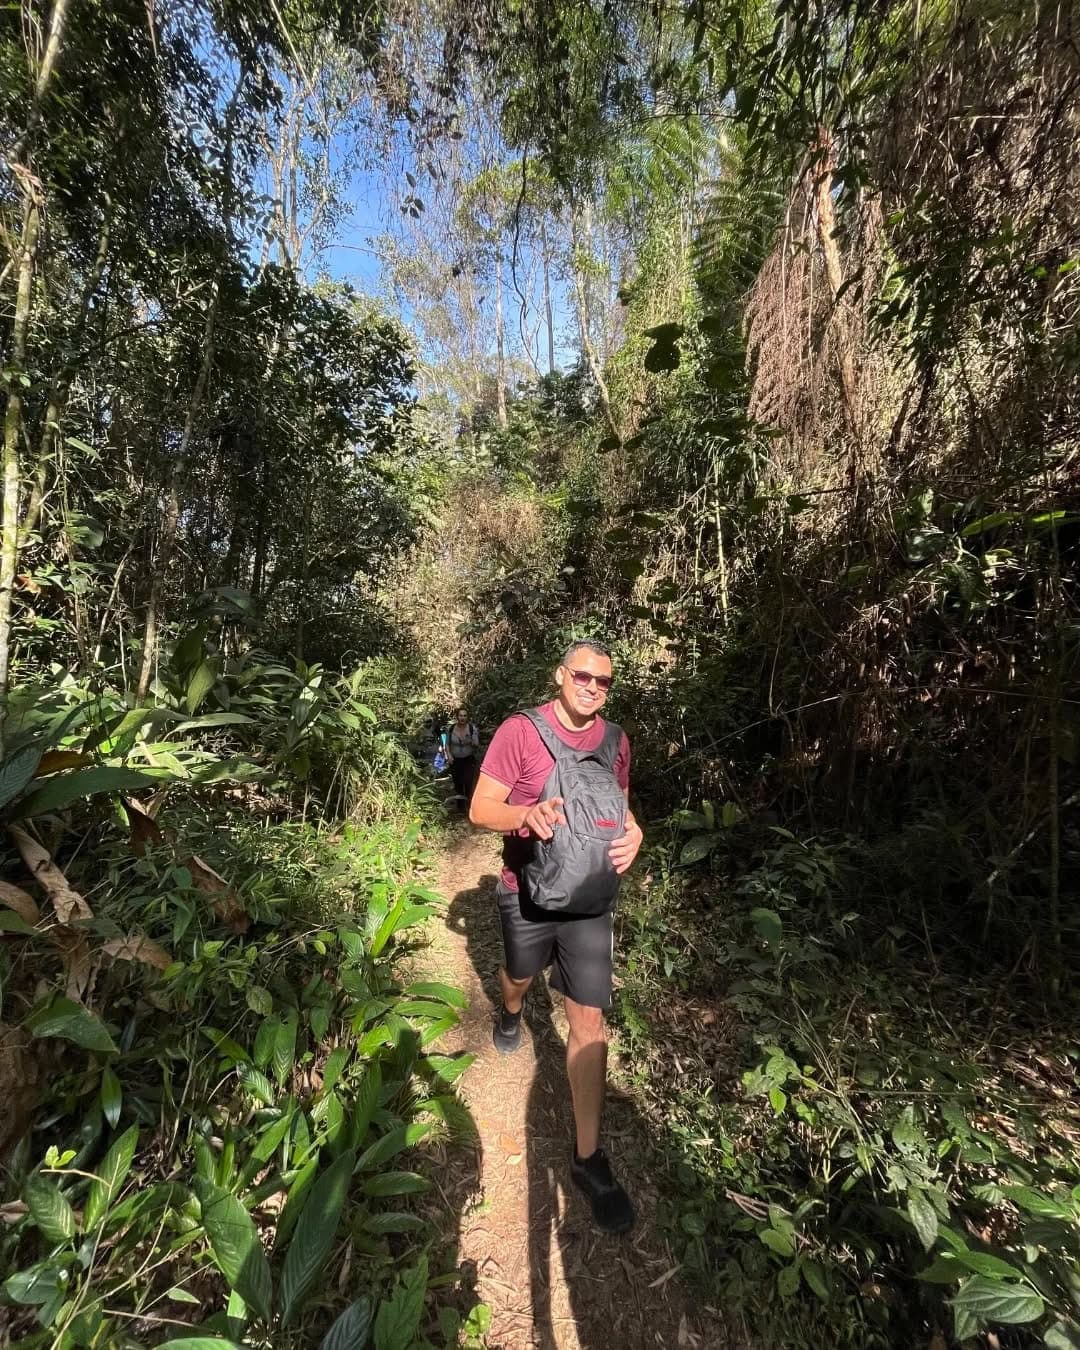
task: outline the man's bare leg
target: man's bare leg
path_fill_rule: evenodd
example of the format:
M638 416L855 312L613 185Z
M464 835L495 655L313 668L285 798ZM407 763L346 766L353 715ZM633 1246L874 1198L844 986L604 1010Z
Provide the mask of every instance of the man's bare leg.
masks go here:
M590 1157L599 1146L600 1127L605 1095L607 1055L607 1032L603 1013L600 1009L579 1004L570 998L564 999L569 1027L569 1036L567 1052L567 1068L574 1109L577 1154L581 1158Z
M530 976L519 980L509 976L505 968L500 968L499 975L503 1004L507 1012L516 1015L521 1011L523 1000L527 991L531 984L534 977Z

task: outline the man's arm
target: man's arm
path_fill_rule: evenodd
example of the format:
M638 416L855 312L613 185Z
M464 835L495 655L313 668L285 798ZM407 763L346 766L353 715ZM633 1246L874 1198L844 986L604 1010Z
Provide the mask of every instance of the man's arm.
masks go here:
M554 825L565 822L565 818L557 808L562 805L562 799L557 797L529 806L508 804L511 788L482 772L478 776L469 811L470 822L480 827L503 833L511 833L527 827L537 838L551 839Z

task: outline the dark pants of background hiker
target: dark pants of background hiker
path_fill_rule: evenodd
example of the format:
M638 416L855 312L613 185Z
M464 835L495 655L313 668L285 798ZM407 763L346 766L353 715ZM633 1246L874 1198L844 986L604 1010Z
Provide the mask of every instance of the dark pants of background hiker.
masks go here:
M471 799L476 775L476 764L474 755L460 758L452 758L450 768L455 792L467 800Z

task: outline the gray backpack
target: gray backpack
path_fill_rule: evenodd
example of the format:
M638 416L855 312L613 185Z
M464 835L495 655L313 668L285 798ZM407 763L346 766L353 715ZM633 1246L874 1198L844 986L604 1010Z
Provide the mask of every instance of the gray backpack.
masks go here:
M602 744L593 751L578 751L563 743L538 709L525 712L556 762L543 788L542 800L561 796L566 825L555 825L552 840L534 840L532 858L522 867L523 897L537 907L567 915L598 915L608 912L617 896L620 880L607 853L612 842L626 833L627 801L613 771L622 737L621 728L607 722Z

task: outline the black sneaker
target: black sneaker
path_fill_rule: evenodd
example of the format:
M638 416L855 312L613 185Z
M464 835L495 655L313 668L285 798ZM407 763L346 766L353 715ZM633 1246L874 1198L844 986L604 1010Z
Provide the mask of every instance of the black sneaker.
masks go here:
M601 1148L583 1161L574 1153L571 1166L571 1179L590 1198L594 1220L603 1232L614 1234L626 1233L632 1228L635 1216L632 1204L626 1191L613 1175L609 1162Z
M493 1043L500 1054L507 1055L512 1054L520 1048L521 1042L521 1024L522 1010L515 1014L508 1012L503 1006L495 1022L493 1036Z

